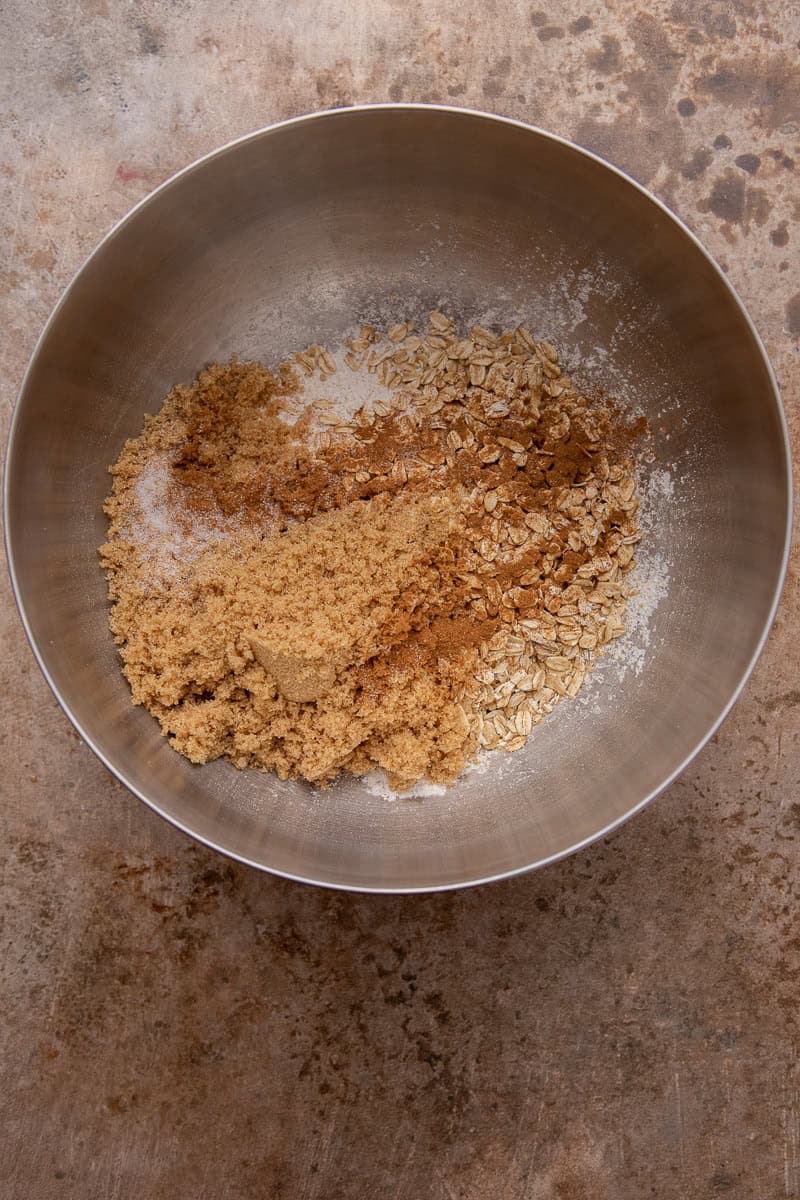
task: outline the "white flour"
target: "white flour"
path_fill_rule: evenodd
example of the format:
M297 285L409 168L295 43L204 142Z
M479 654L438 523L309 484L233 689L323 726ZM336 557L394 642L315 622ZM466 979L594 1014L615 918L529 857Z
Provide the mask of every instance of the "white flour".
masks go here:
M232 522L217 519L213 525L194 513L184 525L178 517L170 498L171 456L165 455L149 460L134 487L135 515L124 530L124 536L141 548L152 568L154 584L177 580L184 573L186 566L195 561L207 548L229 536L233 528Z
M674 502L675 490L672 475L664 469L655 469L641 485L640 525L643 539L637 546L637 565L627 580L637 592L626 603L626 633L610 647L604 658L613 665L618 679L628 670L639 676L646 663L650 645L653 617L660 604L668 596L670 581L669 565L664 555L654 548L653 543L658 525L666 519L668 506Z
M314 417L309 431L313 437L327 429L321 415L329 412L345 423L350 421L360 409L372 410L377 402L391 403L396 397L396 392L382 383L376 374L370 374L365 367L361 370L353 370L345 361L346 347L328 351L336 366L336 373L322 380L317 373L306 377L300 376L301 391L296 395L290 398L286 410L280 417L292 426L308 405L314 405Z
M381 799L391 801L398 800L417 799L444 796L448 789L443 786L423 781L416 784L408 791L400 793L395 791L389 786L385 772L379 768L362 777L362 784L370 794Z

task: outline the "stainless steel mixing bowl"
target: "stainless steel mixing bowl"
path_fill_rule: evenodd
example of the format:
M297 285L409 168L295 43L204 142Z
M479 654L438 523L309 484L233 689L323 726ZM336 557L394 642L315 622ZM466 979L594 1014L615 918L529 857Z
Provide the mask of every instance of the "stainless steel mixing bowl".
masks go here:
M784 572L789 524L790 464L785 426L774 377L753 326L729 285L692 235L666 209L620 172L562 140L511 121L462 110L402 105L339 110L287 122L239 140L186 169L144 200L98 247L57 306L33 355L15 414L5 475L7 546L16 593L30 642L56 695L83 738L132 792L179 827L229 855L284 876L346 888L385 891L439 889L489 880L549 862L610 831L673 780L719 724L743 685L770 627ZM235 353L271 362L306 342L334 340L358 318L396 319L440 304L467 320L522 321L560 346L575 373L644 409L655 437L644 599L630 647L597 674L586 699L560 706L518 754L496 760L443 795L391 803L351 779L324 793L220 763L195 768L171 750L148 713L132 707L108 627L105 585L97 561L110 463L175 382L189 380L203 363Z

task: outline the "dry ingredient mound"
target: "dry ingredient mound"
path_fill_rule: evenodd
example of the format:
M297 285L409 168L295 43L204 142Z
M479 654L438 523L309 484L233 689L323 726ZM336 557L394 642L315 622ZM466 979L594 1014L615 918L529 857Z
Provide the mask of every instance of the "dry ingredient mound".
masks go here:
M446 315L436 311L424 335L402 322L383 334L366 325L336 353L312 345L272 372L255 363L213 364L189 386L176 386L111 468L115 484L105 506L111 528L101 554L112 604L110 620L134 701L154 713L174 748L197 764L220 758L325 785L342 772L360 775L381 767L399 791L421 780L449 784L481 748L516 750L560 699L575 696L601 649L621 634L638 529L633 449L643 424L627 422L612 403L587 400L563 373L555 349L522 327L501 334L476 326L460 337Z

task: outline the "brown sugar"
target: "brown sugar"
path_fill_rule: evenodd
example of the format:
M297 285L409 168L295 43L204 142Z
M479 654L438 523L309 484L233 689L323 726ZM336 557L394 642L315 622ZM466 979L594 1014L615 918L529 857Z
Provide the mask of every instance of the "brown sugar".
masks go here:
M343 771L359 775L380 766L398 789L422 779L450 783L480 748L520 748L536 724L562 699L576 694L599 652L624 630L626 583L638 538L632 445L642 433L609 403L592 403L573 389L552 348L521 329L499 335L477 327L459 339L447 318L436 312L425 337L400 324L383 339L369 326L347 344L348 370L375 374L376 402L346 419L303 403L302 378L337 376L328 352L313 346L273 373L254 363L213 364L188 387L176 387L114 464L108 542L100 549L112 603L110 620L134 699L155 714L174 748L198 764L217 758L325 785Z
M459 589L450 572L453 556L448 543L460 528L462 495L456 489L446 492L353 501L336 510L313 517L264 544L252 558L253 578L247 591L252 603L252 632L247 632L250 647L286 699L312 701L328 693L341 670L361 663L388 649L459 600Z

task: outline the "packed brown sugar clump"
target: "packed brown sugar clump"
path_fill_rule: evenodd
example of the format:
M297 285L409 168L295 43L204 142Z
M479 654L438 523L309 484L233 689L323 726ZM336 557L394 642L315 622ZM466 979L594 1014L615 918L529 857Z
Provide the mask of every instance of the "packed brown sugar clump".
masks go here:
M311 346L273 373L256 364L234 362L207 367L190 387L176 387L113 466L114 487L106 505L111 530L100 554L110 583L111 623L134 699L155 714L174 748L198 764L219 757L325 785L342 772L364 774L380 766L399 790L421 779L449 783L481 749L517 749L561 699L575 696L601 649L623 632L628 575L639 535L632 449L641 430L607 404L589 403L563 374L554 348L521 328L500 335L476 326L461 338L437 311L424 335L401 323L382 335L367 325L337 354Z

